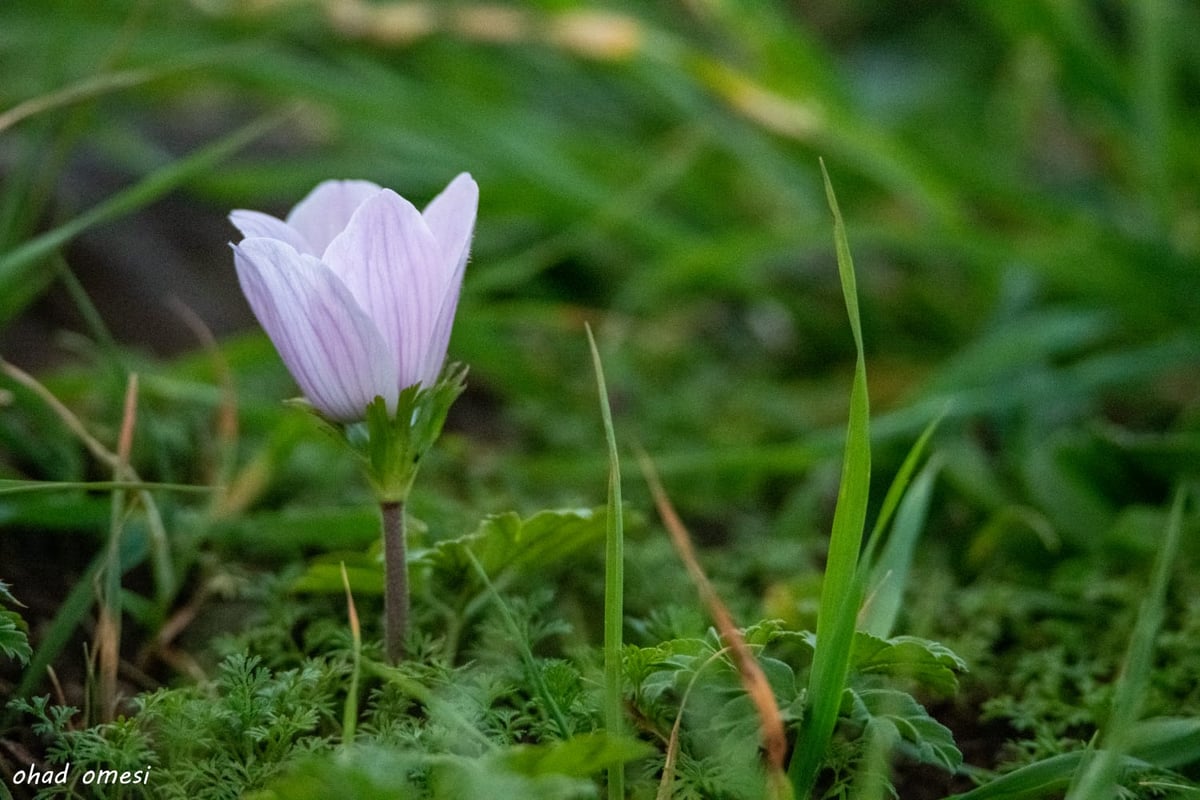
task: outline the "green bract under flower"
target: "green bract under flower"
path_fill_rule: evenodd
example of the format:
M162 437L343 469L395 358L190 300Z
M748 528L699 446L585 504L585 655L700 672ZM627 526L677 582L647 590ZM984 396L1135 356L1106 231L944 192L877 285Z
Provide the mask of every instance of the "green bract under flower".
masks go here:
M465 388L466 367L456 363L448 366L440 379L429 389L415 384L400 392L395 413L391 413L380 396L367 407L365 422L346 427L346 438L363 460L365 473L381 503L402 502L406 499L424 454L430 449L440 434L450 407Z

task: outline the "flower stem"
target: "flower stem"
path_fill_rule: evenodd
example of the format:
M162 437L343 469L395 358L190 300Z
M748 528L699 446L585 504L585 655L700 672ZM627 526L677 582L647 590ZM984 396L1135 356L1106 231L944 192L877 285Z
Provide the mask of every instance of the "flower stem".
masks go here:
M386 501L381 503L381 515L384 543L385 577L385 648L388 661L394 664L404 660L409 616L409 594L406 555L404 503L399 501Z

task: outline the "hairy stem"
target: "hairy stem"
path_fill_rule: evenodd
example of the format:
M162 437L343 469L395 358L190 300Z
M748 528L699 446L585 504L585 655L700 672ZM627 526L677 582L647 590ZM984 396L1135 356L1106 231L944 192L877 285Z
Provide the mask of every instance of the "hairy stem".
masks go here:
M387 659L395 665L404 659L409 617L409 594L406 555L404 502L389 501L381 503L381 514L384 543L385 575L385 642Z

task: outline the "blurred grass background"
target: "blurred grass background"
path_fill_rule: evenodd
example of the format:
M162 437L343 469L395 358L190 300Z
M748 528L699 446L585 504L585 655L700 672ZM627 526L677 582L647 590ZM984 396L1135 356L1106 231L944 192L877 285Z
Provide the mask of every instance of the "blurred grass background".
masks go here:
M1200 8L1193 3L1032 0L986 3L763 2L724 0L482 2L7 0L0 16L0 355L37 373L108 442L115 438L127 369L143 373L136 460L142 478L232 486L197 522L194 500L164 498L181 565L213 544L246 552L360 545L375 535L364 492L345 460L278 402L295 390L238 293L224 217L234 207L284 212L323 178L370 178L422 204L460 170L471 171L482 188L479 223L450 356L471 365L470 390L452 413L450 433L423 474L415 511L446 534L488 512L601 501L605 466L582 325L591 320L602 344L620 437L648 447L700 542L730 548L720 565L754 588L745 605L789 608L813 562L797 540L819 550L832 509L854 352L841 300L817 158L824 157L841 201L859 273L881 487L924 425L948 408L939 437L944 479L927 535L977 570L999 552L1037 561L1045 552L1086 551L1114 536L1144 554L1163 527L1155 508L1200 464L1200 37ZM75 437L25 390L7 381L0 425L2 477L65 481L98 477ZM39 496L3 501L8 530L105 532L107 499ZM230 368L241 427L223 427L222 358ZM220 359L204 349L181 303L222 340ZM668 590L649 581L629 599L635 605ZM630 504L647 508L645 490L633 486ZM20 552L9 538L2 569Z

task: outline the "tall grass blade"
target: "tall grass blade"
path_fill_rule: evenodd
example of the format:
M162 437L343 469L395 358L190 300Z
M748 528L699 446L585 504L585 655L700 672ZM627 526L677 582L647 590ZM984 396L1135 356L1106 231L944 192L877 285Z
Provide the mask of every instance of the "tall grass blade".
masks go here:
M871 533L864 548L861 560L868 565L874 565L876 555L888 526L897 512L907 492L931 438L945 416L944 412L928 424L910 449L892 482L885 496Z
M0 495L71 491L75 490L92 491L112 491L116 490L133 491L167 491L185 493L210 493L214 491L213 487L188 484L163 483L143 481L36 481L17 479L0 479Z
M821 165L828 202L834 218L834 235L839 273L857 355L850 401L850 410L843 465L818 613L816 648L809 682L806 714L789 768L789 774L797 797L804 798L811 794L835 726L848 673L851 648L863 589L857 571L869 493L870 471L869 406L865 359L854 269L844 224L828 174L822 160Z
M595 374L609 457L609 474L607 516L608 521L605 556L605 601L604 618L605 726L610 736L618 736L624 729L622 680L624 555L622 496L619 457L605 379L599 353L591 328L587 325L586 330ZM608 768L608 797L612 800L622 800L625 796L624 764L614 764Z
M876 561L868 550L863 559L863 576L867 580L866 599L860 618L859 628L883 639L891 636L900 610L917 543L923 530L940 464L935 461L926 465L914 480L901 501L889 536Z
M0 133L27 118L52 109L80 102L107 93L133 87L146 82L162 74L164 72L140 69L133 69L88 77L60 89L22 102L0 114Z

